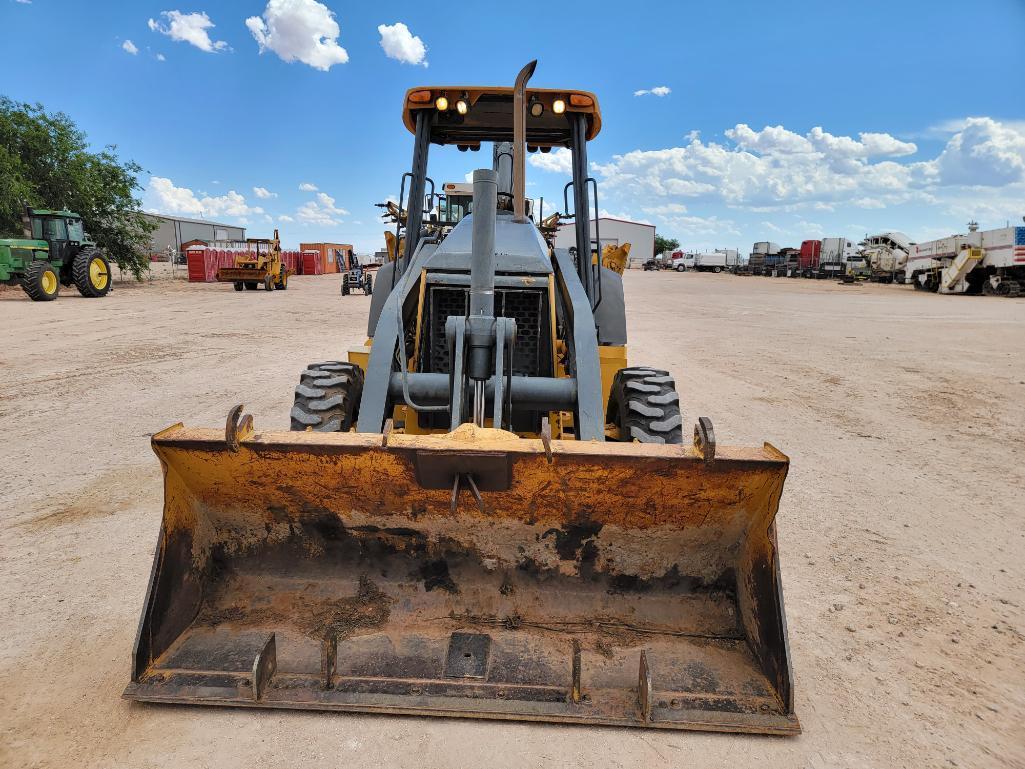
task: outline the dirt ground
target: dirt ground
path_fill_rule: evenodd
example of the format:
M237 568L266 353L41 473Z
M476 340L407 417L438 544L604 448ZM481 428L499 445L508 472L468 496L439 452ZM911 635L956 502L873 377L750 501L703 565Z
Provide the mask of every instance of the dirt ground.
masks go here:
M30 303L17 288L0 291L0 425L0 766L253 767L391 766L400 767L731 767L1025 767L1025 441L1025 300L926 295L901 287L703 274L631 273L627 275L631 362L664 366L676 375L687 423L702 414L712 418L720 444L772 442L793 459L777 525L802 737L777 738L394 717L140 705L121 700L161 515L161 482L148 434L178 421L197 426L221 426L231 404L245 402L259 429L287 429L293 386L304 363L338 356L364 339L368 298L339 296L339 277L295 278L287 292L234 293L229 285L192 285L172 279L118 286L106 300L86 300L68 290L54 303Z

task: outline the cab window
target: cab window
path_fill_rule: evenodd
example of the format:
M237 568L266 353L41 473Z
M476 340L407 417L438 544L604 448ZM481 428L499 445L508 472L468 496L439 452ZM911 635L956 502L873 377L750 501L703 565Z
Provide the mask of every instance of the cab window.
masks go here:
M48 218L44 220L45 239L54 241L67 240L67 233L64 220L57 218Z
M84 238L83 226L81 220L73 219L67 221L68 239L72 241L77 241L81 242Z

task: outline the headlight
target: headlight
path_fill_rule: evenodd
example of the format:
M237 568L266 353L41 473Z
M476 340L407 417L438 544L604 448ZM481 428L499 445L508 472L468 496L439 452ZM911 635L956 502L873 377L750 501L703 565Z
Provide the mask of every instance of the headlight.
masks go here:
M566 106L564 99L556 99L553 103L553 112L556 114L564 114Z
M435 103L436 109L439 111L447 111L449 105L447 97L443 95L441 95L436 98Z

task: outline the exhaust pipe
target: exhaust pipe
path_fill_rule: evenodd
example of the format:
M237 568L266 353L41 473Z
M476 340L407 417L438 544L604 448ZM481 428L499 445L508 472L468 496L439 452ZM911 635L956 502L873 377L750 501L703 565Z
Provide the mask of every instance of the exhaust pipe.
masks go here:
M514 168L513 191L514 222L522 223L527 221L525 213L525 169L526 137L526 104L525 93L526 85L537 65L537 61L533 60L521 69L515 81L514 94L514 123L513 152Z

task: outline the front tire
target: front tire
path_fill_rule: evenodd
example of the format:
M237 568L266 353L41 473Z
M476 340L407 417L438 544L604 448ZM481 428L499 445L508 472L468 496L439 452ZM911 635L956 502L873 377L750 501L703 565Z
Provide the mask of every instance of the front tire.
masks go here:
M373 292L373 281L372 276L368 275L366 279L365 288L365 293L367 296L371 296Z
M233 283L233 286L235 291L243 291L244 289L244 283L241 281L237 281Z
M256 290L258 287L258 282L252 281L245 281L244 286L245 290Z
M42 260L35 260L28 265L21 279L21 286L32 301L51 301L57 298L60 288L60 281L57 273L50 263Z
M97 298L105 296L110 290L112 281L109 262L102 252L96 249L87 249L78 253L74 258L72 264L72 275L74 283L81 295L87 298Z
M348 432L357 420L364 381L363 370L354 364L338 361L311 364L300 374L300 384L295 388L294 403L291 416L291 431Z
M670 444L683 444L681 412L674 379L666 371L643 367L634 367L617 371L610 392L606 421L617 426L619 430L619 440L623 442L635 441L643 443Z

